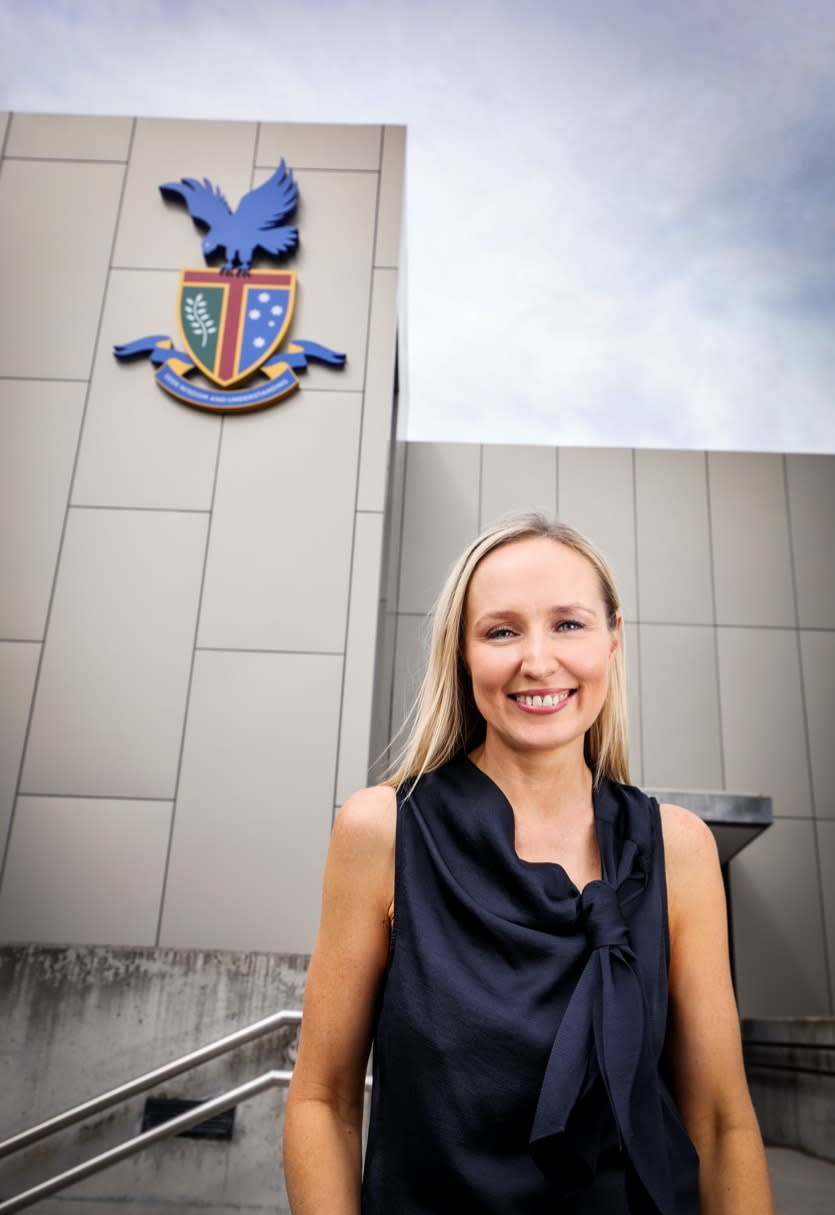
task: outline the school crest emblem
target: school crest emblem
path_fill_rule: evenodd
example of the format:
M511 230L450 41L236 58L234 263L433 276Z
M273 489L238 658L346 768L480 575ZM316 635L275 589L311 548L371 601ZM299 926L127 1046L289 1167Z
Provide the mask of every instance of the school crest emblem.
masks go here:
M215 412L242 412L273 404L300 386L295 372L306 369L308 359L342 368L346 356L316 342L297 339L282 347L291 327L297 288L296 272L284 269L250 269L257 249L276 259L296 248L299 230L284 223L297 208L298 188L283 160L273 175L259 187L244 196L234 213L220 189L209 181L189 178L159 186L164 198L185 202L195 223L206 232L201 247L207 261L222 249L226 257L222 268L188 268L181 271L177 305L178 328L184 349L177 349L169 335L152 335L114 347L118 360L147 356L158 369L156 381L167 393L188 404ZM196 369L212 386L208 387L187 378ZM257 373L267 379L250 382Z

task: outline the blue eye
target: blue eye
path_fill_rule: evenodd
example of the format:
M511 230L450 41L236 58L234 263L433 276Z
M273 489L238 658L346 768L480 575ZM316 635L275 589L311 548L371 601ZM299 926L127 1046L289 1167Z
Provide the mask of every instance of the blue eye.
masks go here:
M494 639L504 639L515 635L514 631L509 626L498 626L489 630L486 635L487 639L493 640Z
M566 632L581 631L584 626L580 621L573 619L568 619L562 620L557 624L556 629L559 632Z

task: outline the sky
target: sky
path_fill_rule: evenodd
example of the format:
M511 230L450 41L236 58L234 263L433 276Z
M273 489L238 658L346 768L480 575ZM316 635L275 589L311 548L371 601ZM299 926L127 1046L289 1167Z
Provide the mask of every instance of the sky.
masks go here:
M0 0L0 110L407 125L406 257L407 436L415 440L835 453L835 7L830 0L299 0Z

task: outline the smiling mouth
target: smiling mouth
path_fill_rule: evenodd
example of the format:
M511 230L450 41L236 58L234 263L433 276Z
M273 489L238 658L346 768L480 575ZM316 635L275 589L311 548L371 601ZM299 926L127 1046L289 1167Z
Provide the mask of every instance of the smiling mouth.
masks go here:
M563 703L573 694L576 689L567 689L556 693L534 694L521 693L511 694L510 698L517 703L529 708L550 707L555 707Z

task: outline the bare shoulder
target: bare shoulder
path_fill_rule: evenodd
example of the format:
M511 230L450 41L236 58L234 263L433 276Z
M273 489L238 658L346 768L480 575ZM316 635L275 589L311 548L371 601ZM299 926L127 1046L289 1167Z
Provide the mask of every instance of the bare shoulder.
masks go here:
M354 793L338 811L331 837L325 879L325 894L336 894L355 903L358 890L362 890L375 902L380 901L390 919L393 896L396 823L396 798L394 790L387 786L373 786Z
M334 846L359 855L388 854L393 849L396 829L396 793L390 786L380 785L363 789L349 797L338 812L334 826L333 839Z
M683 929L700 924L705 925L714 914L724 915L724 892L716 843L710 828L693 812L675 804L664 804L660 806L665 853L665 864L671 937L677 938Z
M660 807L663 837L666 857L668 867L677 867L682 864L712 866L718 862L715 840L710 829L700 817L691 811L679 805L664 803Z
M314 959L318 973L322 956L330 959L328 965L331 969L347 957L355 955L373 960L372 971L384 963L388 945L387 934L393 895L396 800L392 788L380 786L362 790L349 798L338 812L330 840L323 887L322 914Z

